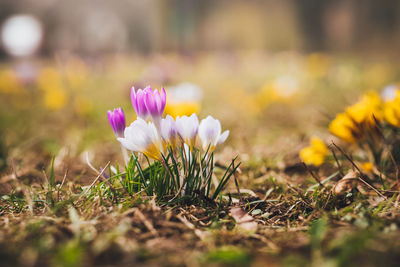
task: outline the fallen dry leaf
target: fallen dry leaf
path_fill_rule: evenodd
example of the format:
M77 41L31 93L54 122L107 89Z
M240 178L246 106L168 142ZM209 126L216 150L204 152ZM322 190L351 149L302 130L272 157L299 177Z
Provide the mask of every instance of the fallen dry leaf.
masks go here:
M254 218L244 211L242 208L238 207L234 207L230 209L230 213L231 215L235 220L239 228L247 232L255 232L257 229L257 224L254 220Z
M340 180L337 182L333 189L334 193L338 195L339 195L350 192L352 189L354 185L357 181L358 173L354 171L350 171Z

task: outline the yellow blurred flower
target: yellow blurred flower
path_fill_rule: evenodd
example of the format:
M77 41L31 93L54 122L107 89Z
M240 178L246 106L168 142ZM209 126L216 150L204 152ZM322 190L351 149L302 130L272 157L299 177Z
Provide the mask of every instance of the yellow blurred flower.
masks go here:
M395 68L391 67L389 64L385 63L376 63L369 67L364 73L364 75L365 83L372 88L379 88L385 85L386 82L393 79L395 75L395 71L394 73Z
M68 82L69 86L75 89L77 89L83 87L88 77L88 70L87 66L84 61L78 58L73 58L69 60L68 60L65 66L65 73L66 81Z
M93 108L93 105L91 101L87 98L80 96L79 96L75 98L74 105L75 110L79 115L84 116L90 114Z
M300 159L305 163L311 165L319 166L324 163L325 159L328 154L328 149L324 142L320 139L317 137L312 137L310 142L310 146L302 149L299 154Z
M51 110L57 110L61 109L65 106L67 97L65 91L61 90L49 90L51 91L46 91L44 95L44 103L45 107Z
M63 84L63 79L61 73L56 69L52 67L45 67L40 73L38 79L38 87L44 91L43 99L45 107L50 110L57 110L62 109L66 105L67 97L66 91Z
M371 172L373 169L373 164L370 162L366 162L362 164L361 165L361 169L365 171L366 172Z
M201 101L203 96L202 89L196 85L191 83L182 83L176 86L170 87L167 89L167 93L168 97L167 102L164 113L173 117L181 116L186 115L188 116L194 113L198 114L201 109Z
M17 93L21 91L22 86L17 76L14 71L10 69L7 69L0 72L0 92L3 93L8 94L12 94Z
M61 74L54 68L49 67L45 67L40 73L38 79L38 87L44 91L49 91L61 88L63 88L63 83Z
M396 90L395 94L395 98L385 103L383 108L384 118L387 122L393 126L398 127L400 127L400 91Z
M201 107L200 103L192 102L173 103L169 103L167 102L164 113L170 115L174 118L178 117L176 116L181 116L186 115L188 116L194 113L198 114L200 111Z
M307 58L306 64L309 75L313 78L320 78L324 76L328 73L329 67L331 66L332 62L331 58L329 55L322 53L311 53Z
M258 95L252 94L239 87L240 88L234 88L230 89L229 93L225 93L226 99L232 107L236 110L240 111L241 114L244 114L250 116L255 116L260 114L262 110L261 107L259 100L260 97Z
M337 115L335 119L331 122L329 126L329 130L335 135L340 138L350 143L354 143L361 139L368 133L372 133L376 125L374 117L378 120L382 118L382 109L381 111L382 104L381 100L378 94L374 92L371 92L364 95L358 102L351 106L346 109L345 113L341 113Z
M273 102L287 102L291 101L298 92L299 88L298 82L296 78L289 76L285 75L276 78L273 82L266 83L256 95L256 100L262 109L266 107Z

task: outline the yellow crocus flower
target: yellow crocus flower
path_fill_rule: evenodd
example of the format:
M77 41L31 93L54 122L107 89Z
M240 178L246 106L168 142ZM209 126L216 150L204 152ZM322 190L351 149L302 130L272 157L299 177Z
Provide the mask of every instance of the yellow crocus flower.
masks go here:
M376 125L375 119L379 120L383 118L382 111L382 102L378 94L374 92L370 92L361 97L361 98L358 102L351 106L347 108L345 112L337 115L335 119L331 122L329 126L329 130L335 135L340 138L350 143L354 143L359 140L363 138L367 133L373 133Z
M320 139L317 137L312 137L310 142L310 146L305 148L300 151L299 156L304 163L313 165L318 166L319 166L324 163L325 159L328 154L328 149L324 142Z
M360 135L356 125L352 119L345 113L339 113L341 114L337 114L336 118L330 123L329 128L329 129L331 133L347 142L352 143L356 142Z
M400 127L400 91L396 89L396 94L394 99L385 103L384 106L383 111L384 119L390 124L395 127Z
M351 106L346 109L346 112L356 123L360 124L364 122L375 124L373 117L377 119L382 119L382 113L381 108L382 104L381 100L379 96L376 92L369 92L363 96L358 102Z

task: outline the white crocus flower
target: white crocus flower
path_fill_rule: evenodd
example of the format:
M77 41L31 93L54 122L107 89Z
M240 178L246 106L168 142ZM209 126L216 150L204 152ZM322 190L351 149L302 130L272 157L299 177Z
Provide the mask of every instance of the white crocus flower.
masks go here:
M182 117L177 116L176 121L176 125L178 132L179 135L185 143L191 147L194 147L196 142L196 138L198 133L199 121L197 115L193 113L190 117L186 116L182 116Z
M219 120L215 119L211 116L208 116L208 117L202 120L199 126L199 129L198 134L201 141L203 150L206 151L208 148L210 153L211 152L215 149L216 145L221 144L226 141L226 140L229 135L229 130L224 131L221 135L221 125Z
M151 158L156 160L160 160L163 152L163 148L162 144L161 139L154 124L151 122L147 122L139 118L130 125L131 126L126 127L124 133L124 137L117 138L122 145L122 146L131 151L140 152Z
M192 154L192 150L190 148L187 144L184 144L184 151L186 159L187 160L189 164L191 164L193 160Z
M178 136L176 123L173 118L169 115L167 115L166 118L162 119L161 122L161 139L162 137L164 143L174 149L177 145L177 140Z

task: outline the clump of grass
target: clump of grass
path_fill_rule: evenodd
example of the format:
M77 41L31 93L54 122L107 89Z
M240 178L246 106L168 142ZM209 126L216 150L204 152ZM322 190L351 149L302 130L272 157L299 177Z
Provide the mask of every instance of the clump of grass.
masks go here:
M215 175L214 153L207 152L203 154L198 150L194 148L189 151L182 149L179 152L170 150L168 154L163 158L162 162L158 161L151 162L147 155L141 160L133 153L124 171L121 171L119 165L109 167L107 173L103 172L103 176L107 182L102 183L104 194L127 194L132 197L136 195L146 195L150 197L155 196L160 203L164 203L168 202L173 203L180 202L195 203L213 203L223 190L240 165L235 163L235 159L223 170L220 180L212 176ZM114 191L118 188L118 192Z

